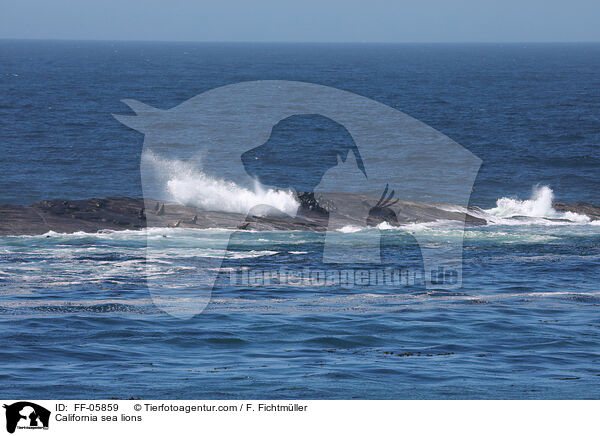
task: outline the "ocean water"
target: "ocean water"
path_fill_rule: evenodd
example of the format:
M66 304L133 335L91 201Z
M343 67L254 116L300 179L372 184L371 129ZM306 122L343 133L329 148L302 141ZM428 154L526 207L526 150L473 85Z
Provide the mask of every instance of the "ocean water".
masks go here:
M143 232L132 231L0 237L0 398L338 398L342 399L593 398L600 397L600 223L582 215L556 212L551 200L600 204L600 44L416 45L222 44L25 41L0 41L0 203L27 204L49 198L142 197L140 170L143 136L119 123L111 114L131 114L121 100L129 97L166 110L206 90L241 81L271 79L306 81L348 90L397 108L447 135L483 160L470 200L489 225L467 227L464 236L462 288L450 290L428 288L418 281L347 287L308 278L284 286L259 280L240 283L235 274L245 270L320 271L323 267L323 233L293 231L239 232L233 234L207 309L189 320L173 318L154 304L147 287L187 277L199 262L214 255L213 244L226 237L222 229L196 230L153 228ZM175 200L243 212L257 202L293 208L284 192L233 189L200 167L174 162L157 162L166 170L166 187ZM414 236L426 234L440 248L461 239L461 226L448 221L374 228L342 227L358 251L365 236L380 231L383 267L421 270L423 256ZM306 170L292 166L272 169L270 176L306 180Z

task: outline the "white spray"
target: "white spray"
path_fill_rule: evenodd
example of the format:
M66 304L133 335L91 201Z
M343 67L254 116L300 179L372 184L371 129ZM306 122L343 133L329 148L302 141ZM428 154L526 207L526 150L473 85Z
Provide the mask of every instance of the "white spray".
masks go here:
M588 222L591 220L586 216L571 212L559 212L554 209L552 205L554 194L551 188L547 186L535 186L533 190L531 198L527 200L520 200L512 198L504 197L497 200L495 208L485 210L486 213L499 218L507 218L520 216L523 217L542 218L557 219L564 219L575 222Z
M163 188L163 194L168 196L167 200L172 200L187 206L194 206L205 210L218 211L246 214L254 207L262 205L271 207L288 215L295 216L299 205L291 191L267 189L256 180L252 189L240 186L232 182L212 177L203 172L200 167L190 162L161 158L151 152L145 152L142 157L143 163L152 166L155 172L156 180Z

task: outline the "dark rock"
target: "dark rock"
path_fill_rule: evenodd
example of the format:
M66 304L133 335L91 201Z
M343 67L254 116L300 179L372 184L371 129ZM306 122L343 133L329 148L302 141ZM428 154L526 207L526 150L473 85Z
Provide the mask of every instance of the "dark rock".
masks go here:
M320 202L315 199L315 194L312 192L300 192L295 195L297 199L300 204L297 214L304 217L327 217L329 213L327 208L322 206L321 203L326 203L321 200Z
M586 215L593 220L600 219L600 206L596 206L589 203L581 202L576 202L571 205L561 202L553 202L553 208L560 212L571 212L579 214Z
M47 200L33 204L28 207L7 205L0 207L0 235L41 234L51 231L69 233L79 231L94 232L104 229L120 230L146 227L146 218L144 214L139 212L143 209L144 203L142 199L124 198L106 198L108 199L68 200L59 199L53 200Z
M224 228L233 229L326 231L330 213L334 212L343 225L376 225L384 221L392 225L434 221L440 219L463 221L469 224L486 224L485 220L469 214L447 211L443 205L399 201L378 203L378 199L363 195L343 194L328 195L329 202L316 199L314 193L299 193L298 197L301 203L297 217L283 215L256 216L212 211L205 211L179 204L124 197L113 197L101 199L73 200L58 199L41 201L28 206L0 205L0 235L29 235L42 234L51 230L61 233L70 233L78 231L93 232L108 230L143 229L147 224L145 211L155 209L155 204L159 205L158 210L151 212L151 226L156 227ZM360 208L370 211L368 223L360 222L355 212ZM335 198L335 209L332 203L331 198Z

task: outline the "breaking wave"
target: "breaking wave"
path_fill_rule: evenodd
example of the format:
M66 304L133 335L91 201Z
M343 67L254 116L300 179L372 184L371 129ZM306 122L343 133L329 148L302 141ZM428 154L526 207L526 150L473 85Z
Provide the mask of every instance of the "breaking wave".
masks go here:
M587 223L591 220L588 216L570 212L560 212L555 210L552 205L554 198L554 194L551 188L547 186L535 186L533 190L531 198L526 200L521 200L507 197L503 197L497 200L496 207L489 209L483 211L492 217L503 218L526 217L534 218L555 219L566 220L577 223Z
M299 204L291 191L270 189L265 188L256 180L252 189L240 186L233 182L212 177L203 172L201 168L191 163L178 160L171 160L159 157L151 152L145 152L142 158L144 163L151 166L156 172L157 181L164 189L163 195L168 195L167 200L172 200L187 206L197 207L205 210L247 214L253 209L254 215L259 208L261 215L281 214L281 213L295 217Z

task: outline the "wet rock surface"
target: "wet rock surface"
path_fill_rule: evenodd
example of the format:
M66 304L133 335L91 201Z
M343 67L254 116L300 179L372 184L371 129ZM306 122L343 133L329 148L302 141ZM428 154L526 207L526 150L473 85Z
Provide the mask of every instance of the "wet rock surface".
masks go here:
M43 201L26 206L12 205L0 205L0 235L35 235L49 232L70 233L79 231L92 232L103 230L139 230L147 227L217 228L266 230L293 230L326 231L330 213L334 212L343 224L362 226L366 224L353 212L377 205L377 200L363 195L343 194L328 194L328 200L321 200L312 193L300 193L298 197L301 203L296 218L281 214L274 216L259 216L252 213L246 215L224 212L205 211L192 207L157 200L122 197L96 198L81 200L56 199ZM468 214L446 211L439 205L399 201L383 210L376 209L376 213L369 215L370 224L375 223L371 220L376 214L377 222L385 220L394 225L434 221L440 219L464 221L468 224L486 224L485 220ZM600 208L594 208L594 212L600 216ZM331 198L335 200L335 208L331 202ZM581 207L574 206L579 212Z
M26 206L0 205L0 235L30 235L41 234L51 231L70 233L79 231L92 232L105 229L119 230L130 229L143 229L146 225L143 200L124 197L115 197L99 199L95 198L83 200L67 200L63 199L47 200Z
M576 202L570 205L562 202L554 202L552 207L556 210L560 212L571 212L588 216L590 218L593 220L600 219L600 206L595 206L589 203L581 202Z

